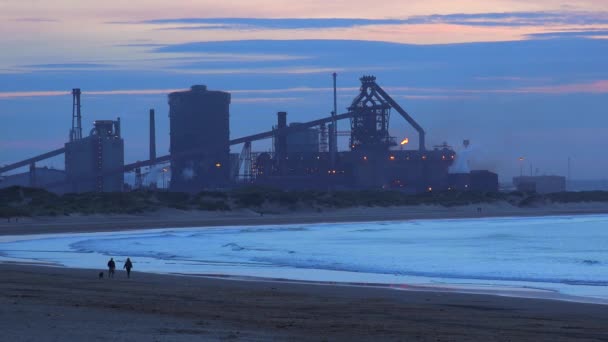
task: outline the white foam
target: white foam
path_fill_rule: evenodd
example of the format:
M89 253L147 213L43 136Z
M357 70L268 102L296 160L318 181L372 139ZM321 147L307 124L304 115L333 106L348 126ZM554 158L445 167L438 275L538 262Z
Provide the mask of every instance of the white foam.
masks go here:
M608 299L608 215L593 216L422 220L402 222L350 223L270 226L146 230L114 233L64 234L55 235L10 237L0 241L0 253L4 260L25 260L60 264L69 267L102 268L110 255L120 262L128 256L134 259L136 270L163 273L209 274L302 280L397 284L435 284L455 287L487 286L517 288L538 288L570 295Z

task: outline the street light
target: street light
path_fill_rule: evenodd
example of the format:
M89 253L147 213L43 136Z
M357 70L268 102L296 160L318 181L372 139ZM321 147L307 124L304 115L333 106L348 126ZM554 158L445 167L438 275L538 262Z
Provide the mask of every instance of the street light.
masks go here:
M169 168L165 167L161 169L162 174L163 188L166 189L166 186L165 175L168 171L168 169Z
M519 157L519 159L518 159L520 163L520 177L523 176L523 163L525 159L524 157Z

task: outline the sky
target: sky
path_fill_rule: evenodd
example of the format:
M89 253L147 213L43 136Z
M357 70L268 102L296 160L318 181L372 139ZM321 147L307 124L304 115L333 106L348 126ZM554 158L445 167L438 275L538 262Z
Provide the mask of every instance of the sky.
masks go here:
M569 157L573 179L608 179L608 160L602 157L608 142L608 6L607 0L564 1L560 0L385 0L375 3L359 0L311 0L307 1L253 0L175 0L87 1L65 0L0 0L0 166L61 147L67 139L71 123L71 88L82 88L83 127L87 133L94 120L121 117L127 162L147 159L148 109L156 108L159 155L169 152L167 93L197 84L231 92L231 138L269 130L276 120L276 111L288 111L288 121L307 121L327 116L332 109L331 73L338 72L338 110L343 113L357 94L361 75L374 74L381 86L424 127L430 145L446 142L459 151L463 139L471 140L471 167L496 171L504 181L522 172L567 175ZM395 111L391 117L391 136L415 138L416 134ZM63 169L63 160L56 158L40 164ZM254 143L254 150L269 150L270 141ZM342 122L339 130L348 130L348 122Z

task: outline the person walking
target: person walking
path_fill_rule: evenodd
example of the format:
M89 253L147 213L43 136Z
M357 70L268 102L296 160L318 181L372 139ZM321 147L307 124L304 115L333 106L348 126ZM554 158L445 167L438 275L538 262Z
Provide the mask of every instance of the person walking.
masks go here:
M131 261L130 258L127 258L124 264L123 268L126 269L128 279L129 277L130 279L130 273L133 266Z
M107 264L108 268L108 278L113 278L116 266L114 261L112 257L108 262Z

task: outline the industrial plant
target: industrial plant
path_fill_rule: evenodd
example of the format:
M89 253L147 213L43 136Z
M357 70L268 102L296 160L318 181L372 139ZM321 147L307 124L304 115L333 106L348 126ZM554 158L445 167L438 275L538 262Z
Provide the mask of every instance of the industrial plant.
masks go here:
M334 100L331 115L306 122L288 122L288 113L283 111L276 113L276 124L264 132L238 138L230 139L230 110L231 96L228 92L208 90L205 85L195 85L186 91L175 92L168 95L170 126L170 154L163 156L156 156L155 111L150 109L150 154L148 160L125 164L120 120L97 120L87 136L83 136L81 122L80 89L73 89L72 126L68 142L61 148L0 168L0 174L28 166L31 170L24 174L6 176L0 183L0 187L14 184L43 188L56 192L117 192L142 187L142 171L146 168L160 168L171 176L161 187L181 192L199 192L205 190L220 190L251 185L262 185L288 190L307 189L330 190L361 189L389 189L412 193L458 190L494 192L498 190L498 175L487 170L449 172L457 157L455 150L446 143L436 146L427 146L425 130L377 83L375 76L362 76L360 90L344 113L338 113L336 89L336 73L333 77ZM389 134L389 124L394 113L407 122L417 132L417 145L415 149L408 148L411 138L394 137ZM41 172L36 163L61 154L65 154L65 171ZM261 152L253 150L253 143L265 139L272 139L272 151ZM350 120L350 131L338 132L337 123L341 120ZM338 149L338 136L347 136L349 141L348 150ZM135 173L135 185L125 185L125 173ZM230 147L242 146L241 151L231 153Z

